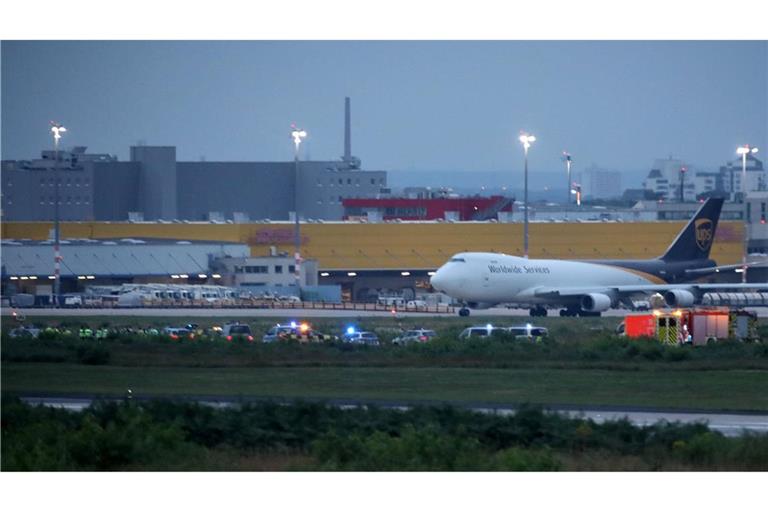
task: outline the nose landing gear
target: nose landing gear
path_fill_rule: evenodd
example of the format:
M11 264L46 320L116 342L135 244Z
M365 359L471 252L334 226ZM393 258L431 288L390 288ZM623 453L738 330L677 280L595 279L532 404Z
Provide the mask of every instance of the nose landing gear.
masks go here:
M463 307L458 311L459 316L464 317L466 317L470 315L470 311L467 307Z
M541 306L536 306L538 307L532 308L529 311L530 316L535 317L541 316L542 317L546 317L548 313L546 309L545 308Z

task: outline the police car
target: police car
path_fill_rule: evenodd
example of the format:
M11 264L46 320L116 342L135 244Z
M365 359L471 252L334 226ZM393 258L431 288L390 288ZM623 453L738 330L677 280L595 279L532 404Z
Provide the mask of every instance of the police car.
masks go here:
M367 331L359 331L353 328L348 328L342 337L341 341L345 343L368 345L378 346L380 342L378 337L375 333Z
M262 342L266 343L270 343L278 341L297 341L303 343L314 342L333 341L337 339L335 336L327 335L313 329L310 324L306 323L291 322L290 324L278 324L269 329L262 338Z

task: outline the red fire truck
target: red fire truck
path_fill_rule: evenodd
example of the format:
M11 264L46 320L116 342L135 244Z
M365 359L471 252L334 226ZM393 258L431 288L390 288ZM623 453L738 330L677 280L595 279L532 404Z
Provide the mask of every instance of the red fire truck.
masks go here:
M711 308L707 309L697 309L655 310L651 313L627 315L617 329L618 334L633 338L648 337L656 339L663 343L674 344L691 343L695 345L703 345L710 341L724 340L730 337L743 340L757 340L757 318L755 314L744 310L731 311L727 308Z

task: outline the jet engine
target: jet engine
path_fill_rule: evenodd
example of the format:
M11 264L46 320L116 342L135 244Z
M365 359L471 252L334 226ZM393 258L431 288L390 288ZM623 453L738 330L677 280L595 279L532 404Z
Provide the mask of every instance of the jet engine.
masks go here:
M668 306L673 307L688 307L693 305L695 301L695 296L690 291L679 289L681 290L670 290L664 293L664 299Z
M611 306L613 300L608 295L600 293L592 293L582 296L580 305L582 310L590 312L600 312L608 310Z

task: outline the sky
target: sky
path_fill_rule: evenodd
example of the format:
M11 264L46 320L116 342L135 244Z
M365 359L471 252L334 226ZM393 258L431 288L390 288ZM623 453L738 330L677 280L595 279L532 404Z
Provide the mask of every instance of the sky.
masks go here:
M529 154L532 187L541 186L563 167L560 157L564 149L573 155L575 171L592 164L630 174L649 171L654 159L674 155L700 168L713 169L734 157L736 145L748 143L768 149L768 43L761 41L226 41L4 41L0 44L2 100L2 159L37 158L41 149L53 146L47 123L54 119L69 128L63 146L86 145L93 152L114 154L126 161L131 144L176 145L178 160L241 161L292 159L291 122L309 132L301 158L336 159L343 153L343 97L352 98L352 150L366 169L394 171L411 183L443 171L462 171L468 176L501 172L515 176L523 170L523 152L517 137L522 129L538 137Z

